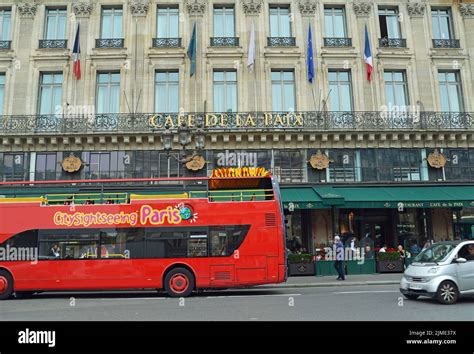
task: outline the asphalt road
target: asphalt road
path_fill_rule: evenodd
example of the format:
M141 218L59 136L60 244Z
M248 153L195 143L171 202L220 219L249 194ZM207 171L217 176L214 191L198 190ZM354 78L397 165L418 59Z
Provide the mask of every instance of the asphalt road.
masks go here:
M411 321L474 321L474 297L465 298L453 305L442 305L431 299L421 298L415 301L406 300L399 292L397 285L353 286L308 288L231 290L207 292L184 299L169 298L165 295L150 291L134 292L56 293L40 293L29 299L15 299L0 302L0 320L35 321L124 321L142 320L153 321L173 320L186 321L202 320L237 321L274 321L287 320L294 321L305 320L328 321Z

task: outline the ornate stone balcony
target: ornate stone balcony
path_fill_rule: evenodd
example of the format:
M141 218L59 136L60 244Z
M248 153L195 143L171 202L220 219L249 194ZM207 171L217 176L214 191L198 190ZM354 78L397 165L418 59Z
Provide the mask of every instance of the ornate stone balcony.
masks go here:
M400 38L389 38L385 37L383 38L379 38L379 47L384 48L407 48L406 39Z
M324 46L327 47L351 47L352 45L352 40L351 38L347 38L339 37L338 38L334 37L325 37L324 40Z
M270 47L292 47L296 46L296 38L294 37L267 37L267 45Z
M153 38L153 42L152 44L153 48L180 48L182 42L181 38Z
M122 38L118 39L96 39L96 48L124 48L124 39Z
M239 46L239 38L237 37L211 37L210 40L210 45L213 47L235 47Z
M67 47L67 40L51 40L45 39L47 40L40 40L39 43L39 49L66 49Z
M460 41L457 39L433 39L433 48L460 48Z

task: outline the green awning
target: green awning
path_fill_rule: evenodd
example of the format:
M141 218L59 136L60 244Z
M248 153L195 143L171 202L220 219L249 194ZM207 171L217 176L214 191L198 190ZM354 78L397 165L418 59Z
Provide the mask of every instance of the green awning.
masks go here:
M322 204L322 200L319 195L315 192L313 188L309 187L303 188L282 188L281 190L283 203L285 209L289 209L289 203L293 203L294 209L306 209L325 208Z
M474 186L392 186L377 186L369 187L365 186L357 187L322 186L313 188L322 199L323 205L336 206L342 208L397 208L403 204L403 208L445 208L474 207Z

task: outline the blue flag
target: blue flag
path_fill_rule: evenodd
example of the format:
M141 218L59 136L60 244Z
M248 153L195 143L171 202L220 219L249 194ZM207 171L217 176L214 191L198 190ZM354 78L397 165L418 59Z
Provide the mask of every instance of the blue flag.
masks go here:
M188 49L187 54L191 61L190 77L194 75L196 71L197 50L196 25L196 23L194 23L192 36Z
M313 51L312 36L311 25L309 25L308 38L307 60L308 70L308 81L313 84L314 74L314 68Z

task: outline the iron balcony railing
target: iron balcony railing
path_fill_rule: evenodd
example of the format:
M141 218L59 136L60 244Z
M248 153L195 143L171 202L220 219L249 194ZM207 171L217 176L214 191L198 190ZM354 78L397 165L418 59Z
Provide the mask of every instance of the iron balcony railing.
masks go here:
M96 39L96 48L124 48L124 39L122 38L119 38L115 39Z
M39 48L42 49L66 49L67 47L67 40L50 40L46 39L44 40L40 40L39 43Z
M181 46L181 38L153 38L153 40L152 44L153 48L180 48Z
M460 41L457 39L433 39L433 48L460 48Z
M11 48L11 41L7 40L0 40L0 50L10 50Z
M210 45L214 47L235 47L239 46L239 37L211 37L210 40Z
M350 38L346 38L338 37L340 38L332 37L325 37L324 40L324 46L327 47L351 47L352 45L352 39Z
M292 47L296 46L296 38L294 37L267 37L267 45L270 47Z
M379 38L379 47L384 48L406 48L406 39L400 38L389 38L383 37L385 38Z
M22 115L0 116L0 135L35 135L56 134L119 133L135 132L150 133L162 131L165 125L170 125L175 130L183 121L194 127L201 121L206 131L256 131L260 130L285 131L293 130L298 131L379 131L454 130L461 131L474 130L474 112L464 112L460 113L450 112L360 112L311 112L260 112L214 113L159 114L151 113L130 114L54 115Z

